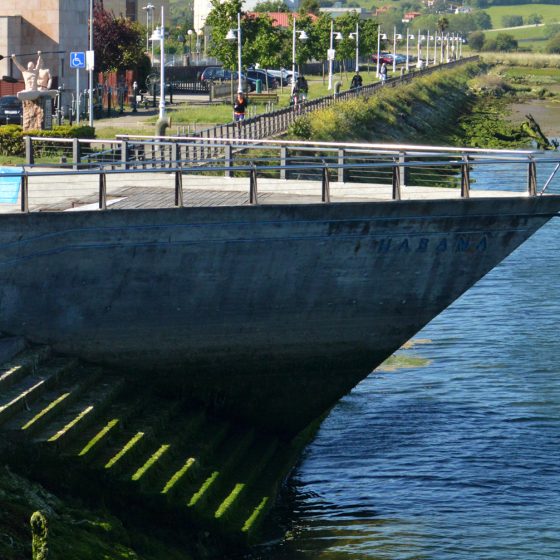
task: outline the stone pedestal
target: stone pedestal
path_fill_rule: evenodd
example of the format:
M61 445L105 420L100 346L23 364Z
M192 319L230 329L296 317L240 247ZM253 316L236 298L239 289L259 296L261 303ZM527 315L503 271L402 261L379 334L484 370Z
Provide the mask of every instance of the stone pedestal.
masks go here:
M23 130L29 130L52 129L52 100L58 93L54 90L38 91L40 90L24 90L17 94L18 99L22 100L23 106Z

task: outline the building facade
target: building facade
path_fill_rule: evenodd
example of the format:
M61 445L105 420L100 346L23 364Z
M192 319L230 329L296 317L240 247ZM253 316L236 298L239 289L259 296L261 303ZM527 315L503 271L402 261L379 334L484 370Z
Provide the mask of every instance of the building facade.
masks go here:
M38 50L42 51L45 67L49 67L56 84L67 88L75 86L75 71L70 68L70 53L74 51L85 51L88 47L88 3L83 0L1 0L0 5L0 53L5 57L0 63L0 74L20 78L21 74L9 58L12 53L18 55L18 61L25 66L30 61L36 61Z

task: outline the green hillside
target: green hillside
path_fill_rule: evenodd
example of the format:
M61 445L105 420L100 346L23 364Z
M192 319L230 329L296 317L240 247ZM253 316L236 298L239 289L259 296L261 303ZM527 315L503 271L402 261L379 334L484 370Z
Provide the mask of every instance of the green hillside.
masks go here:
M525 22L530 14L540 14L543 18L543 23L547 24L556 21L560 21L560 1L557 5L543 4L530 4L499 6L493 6L484 10L490 15L492 22L492 26L496 29L504 27L501 19L505 16L512 16L517 15L522 16Z

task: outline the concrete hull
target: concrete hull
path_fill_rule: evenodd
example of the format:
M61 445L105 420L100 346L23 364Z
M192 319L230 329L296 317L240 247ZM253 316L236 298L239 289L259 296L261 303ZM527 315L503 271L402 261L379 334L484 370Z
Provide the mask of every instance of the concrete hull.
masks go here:
M491 199L169 209L93 212L45 213L0 216L0 330L53 346L58 351L140 374L159 375L162 388L182 389L230 415L242 417L287 434L295 433L328 410L344 394L558 212L560 196Z

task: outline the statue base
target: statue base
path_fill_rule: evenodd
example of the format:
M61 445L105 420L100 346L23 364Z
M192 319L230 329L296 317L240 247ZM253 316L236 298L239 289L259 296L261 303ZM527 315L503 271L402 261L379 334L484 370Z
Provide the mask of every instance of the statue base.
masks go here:
M18 99L22 100L23 106L23 130L40 130L44 129L49 130L52 128L52 100L57 94L57 90L24 90L17 93Z

